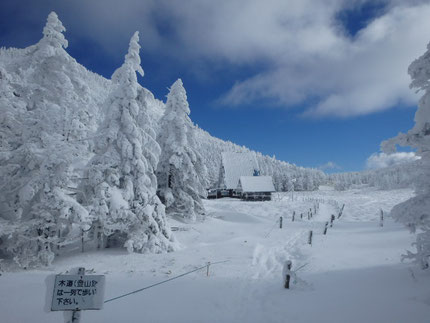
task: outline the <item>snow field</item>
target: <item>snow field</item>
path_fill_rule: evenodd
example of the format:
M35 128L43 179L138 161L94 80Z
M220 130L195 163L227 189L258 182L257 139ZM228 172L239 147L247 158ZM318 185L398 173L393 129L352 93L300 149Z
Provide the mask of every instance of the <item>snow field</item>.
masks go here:
M410 190L378 191L357 189L349 192L321 191L306 193L295 193L293 202L290 194L281 195L277 200L269 202L244 202L232 199L225 199L204 201L209 215L204 222L191 224L171 220L171 225L181 229L174 233L181 244L180 251L166 254L131 254L118 250L108 250L78 254L71 257L60 257L46 270L6 273L0 276L0 306L2 310L2 322L62 322L62 313L43 313L44 278L49 274L62 272L80 265L106 275L106 300L184 273L207 263L228 260L228 262L211 266L208 278L204 270L130 296L105 304L104 310L83 312L82 322L298 322L400 322L428 322L430 307L429 274L421 271L410 264L400 264L400 257L415 239L400 224L396 224L387 215L384 227L379 227L378 209L383 208L389 211L392 206L412 194ZM288 259L292 260L294 269L306 264L297 274L299 281L291 283L291 290L284 290L281 275L283 263ZM343 216L323 235L324 224L337 209L329 200L338 200L346 205ZM297 213L305 212L314 205L310 200L325 200L312 220L300 220ZM307 243L309 229L314 231L312 247ZM283 228L279 229L279 216L283 216ZM292 211L296 211L296 220L291 222Z

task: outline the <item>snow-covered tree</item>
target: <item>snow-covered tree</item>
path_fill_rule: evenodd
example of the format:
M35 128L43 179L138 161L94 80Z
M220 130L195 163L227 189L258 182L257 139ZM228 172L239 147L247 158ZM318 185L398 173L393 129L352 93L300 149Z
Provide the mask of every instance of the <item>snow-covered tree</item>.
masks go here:
M408 251L406 258L411 258L417 261L423 269L429 268L430 246L430 142L430 43L425 53L410 64L408 72L412 80L410 87L415 89L424 93L418 104L418 109L415 115L415 126L405 134L400 133L397 137L391 139L383 143L382 147L385 151L390 152L394 151L396 144L405 146L409 146L417 150L417 155L422 157L417 163L419 172L415 179L415 190L416 196L394 207L391 213L394 218L408 227L412 232L416 233L416 252L412 252Z
M68 44L61 32L65 30L55 13L51 13L43 31L43 37L37 44L26 49L20 60L20 66L25 68L25 74L21 69L15 70L13 64L10 68L13 72L12 77L2 68L0 84L0 104L5 117L1 123L11 130L6 136L0 161L2 181L0 187L0 217L9 221L9 225L17 227L12 234L2 238L1 250L7 255L11 255L20 266L25 267L42 264L48 265L54 257L53 247L71 239L73 235L72 225L86 221L87 212L70 195L71 177L74 172L70 166L75 162L82 148L80 144L67 144L64 139L65 112L69 107L73 89L72 83L67 75L65 65L73 61L64 49ZM14 88L11 96L10 87Z
M63 34L66 30L62 23L55 12L51 12L48 16L46 25L43 30L43 37L39 44L39 50L43 56L52 56L56 54L60 48L68 48L68 42L65 38Z
M136 72L143 76L139 53L140 46L138 32L131 38L128 52L125 57L123 65L113 73L112 80L114 87L106 105L108 110L106 119L99 132L99 136L96 142L96 154L89 164L87 192L92 201L91 212L95 224L102 227L104 234L109 237L110 243L125 245L129 251L146 252L161 252L173 250L174 246L173 238L165 217L165 208L156 195L157 182L155 174L155 170L160 153L160 148L156 141L155 132L147 127L146 131L139 125L139 121L146 112L139 105L137 99L139 87Z
M289 176L288 174L285 179L284 188L285 191L294 191L294 184L295 178L291 178L290 174Z
M205 212L201 197L206 195L205 186L206 168L199 153L196 149L195 136L195 129L189 117L190 111L185 89L180 78L172 86L168 95L167 100L165 113L161 120L161 127L157 140L161 146L162 152L157 171L159 195L166 205L167 214L176 215L189 220L194 221L202 216Z

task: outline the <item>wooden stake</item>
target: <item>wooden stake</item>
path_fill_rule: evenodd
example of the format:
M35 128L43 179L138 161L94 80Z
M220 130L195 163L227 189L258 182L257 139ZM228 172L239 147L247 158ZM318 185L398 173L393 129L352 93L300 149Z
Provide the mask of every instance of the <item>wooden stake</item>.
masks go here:
M84 253L84 231L85 230L81 229L81 252Z
M292 263L289 259L284 265L284 270L286 274L285 277L284 288L289 289L290 282L291 276L290 274L292 266Z
M97 249L99 249L103 248L103 237L102 226L100 222L101 221L98 221L97 226Z
M58 230L57 233L58 242L57 243L57 251L60 250L60 246L61 234L61 230Z
M333 221L334 223L335 217L333 213L331 216L330 225L331 228L333 225Z
M329 222L327 221L325 224L325 226L323 234L326 235L328 227Z
M312 242L313 232L311 229L309 232L308 240L308 244L311 245L312 245Z
M345 205L344 203L338 215L338 219L341 217L345 206Z

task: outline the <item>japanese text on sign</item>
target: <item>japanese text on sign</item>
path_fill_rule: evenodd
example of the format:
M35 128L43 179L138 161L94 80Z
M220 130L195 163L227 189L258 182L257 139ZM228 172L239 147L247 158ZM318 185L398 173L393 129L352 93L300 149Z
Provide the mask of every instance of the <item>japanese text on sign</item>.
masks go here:
M105 276L101 275L56 275L51 308L52 311L77 310L92 310L101 309L103 304L104 288Z

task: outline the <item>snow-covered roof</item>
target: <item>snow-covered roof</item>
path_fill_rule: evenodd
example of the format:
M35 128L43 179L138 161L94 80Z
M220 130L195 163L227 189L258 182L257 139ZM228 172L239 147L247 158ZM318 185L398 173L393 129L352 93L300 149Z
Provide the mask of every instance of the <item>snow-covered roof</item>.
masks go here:
M240 189L241 187L242 192L275 192L273 181L271 176L241 176L240 179L239 184Z
M240 176L252 176L254 173L254 171L259 169L257 161L254 153L245 153L223 152L222 155L222 164L224 168L224 176L223 181L226 189L236 189L239 181Z

